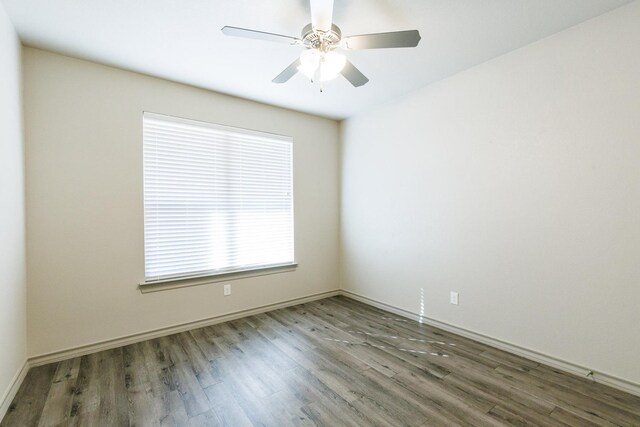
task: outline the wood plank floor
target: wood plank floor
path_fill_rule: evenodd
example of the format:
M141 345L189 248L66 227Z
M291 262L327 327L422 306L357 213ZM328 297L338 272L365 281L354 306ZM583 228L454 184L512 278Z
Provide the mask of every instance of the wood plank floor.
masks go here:
M467 425L477 426L524 425L555 426L640 426L640 398L487 346L401 317L344 297L335 297L305 304L34 368L30 371L0 426L244 426L259 425L282 426L444 426Z

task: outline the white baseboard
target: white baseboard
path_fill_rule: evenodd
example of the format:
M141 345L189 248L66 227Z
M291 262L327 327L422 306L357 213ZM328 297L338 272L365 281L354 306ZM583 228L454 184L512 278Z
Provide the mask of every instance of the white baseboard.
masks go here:
M417 321L482 343L526 358L578 376L585 377L589 372L593 372L591 378L595 381L635 395L640 396L640 384L626 380L604 373L598 372L580 365L532 350L482 334L433 319L369 298L347 290L341 290L339 294L364 303Z
M143 332L108 340L30 357L29 364L32 367L39 366L85 355L100 351L107 350L143 341L186 331L262 313L278 309L339 295L340 290L334 290L292 299L277 303L265 305L190 322Z
M0 421L3 419L8 410L24 379L25 378L30 367L28 360L25 360L21 368L14 376L9 386L4 394L0 399Z

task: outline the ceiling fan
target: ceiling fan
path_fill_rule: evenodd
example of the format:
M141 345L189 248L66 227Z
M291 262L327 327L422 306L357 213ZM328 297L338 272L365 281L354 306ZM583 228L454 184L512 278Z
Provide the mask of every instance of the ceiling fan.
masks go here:
M414 30L369 34L343 37L340 28L332 23L333 7L334 0L310 0L312 22L303 28L300 38L235 27L229 26L222 27L222 32L228 36L243 37L304 47L305 49L297 59L273 79L273 83L285 83L299 71L313 82L325 82L333 79L340 75L344 76L355 88L367 83L369 79L341 54L335 51L339 49L348 50L365 49L416 47L421 39L418 30Z

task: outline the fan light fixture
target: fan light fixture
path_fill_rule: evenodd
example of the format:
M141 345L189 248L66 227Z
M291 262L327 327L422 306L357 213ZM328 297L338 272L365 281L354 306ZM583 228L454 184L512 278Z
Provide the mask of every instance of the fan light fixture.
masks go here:
M226 26L221 29L224 34L230 36L261 40L303 47L305 51L271 81L281 84L286 82L299 72L312 81L320 83L320 91L322 91L322 83L334 79L340 74L356 88L364 85L370 80L343 55L335 51L336 49L349 50L372 49L403 48L416 47L421 38L418 30L409 30L348 36L343 38L340 28L332 22L334 0L310 0L311 22L304 27L299 38L295 37L236 27Z
M316 81L325 82L337 78L345 66L347 58L343 55L332 51L323 52L317 49L307 49L300 55L300 64L297 68L300 72L312 81Z

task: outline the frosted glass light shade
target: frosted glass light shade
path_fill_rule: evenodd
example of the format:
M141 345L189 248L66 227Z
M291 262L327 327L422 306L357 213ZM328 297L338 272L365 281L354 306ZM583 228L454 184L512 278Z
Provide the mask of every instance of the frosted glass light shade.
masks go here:
M340 74L346 63L346 58L341 54L331 51L323 53L316 49L308 49L303 52L300 57L300 65L298 69L303 75L312 80L318 80L322 82L334 79Z
M346 64L346 60L345 56L332 51L325 54L320 66L320 81L326 81L331 80L337 77L340 73Z
M315 74L319 67L321 59L321 54L318 50L314 49L307 49L301 54L300 59L301 64L297 67L300 72L311 80L315 79Z

